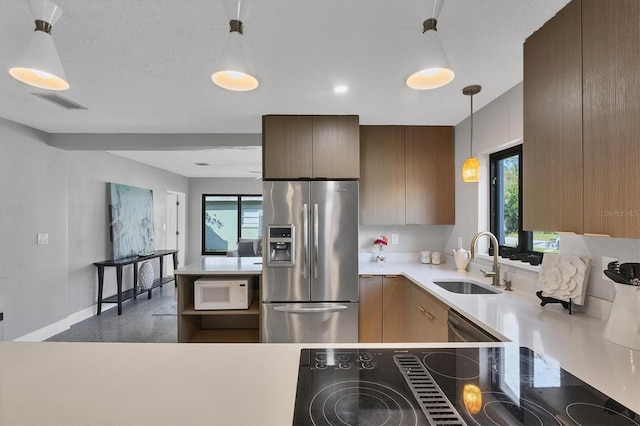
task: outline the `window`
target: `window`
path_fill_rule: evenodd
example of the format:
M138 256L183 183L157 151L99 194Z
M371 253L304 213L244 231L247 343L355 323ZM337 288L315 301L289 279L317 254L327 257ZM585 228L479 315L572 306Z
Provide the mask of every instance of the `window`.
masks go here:
M522 221L522 144L490 155L490 168L491 196L490 205L491 231L496 237L499 243L500 256L529 261L537 264L541 259L539 253L558 252L559 246L558 234L553 232L523 231Z
M259 239L262 235L262 195L210 195L204 194L202 201L202 254L219 254L223 255L230 251L237 249L239 239Z

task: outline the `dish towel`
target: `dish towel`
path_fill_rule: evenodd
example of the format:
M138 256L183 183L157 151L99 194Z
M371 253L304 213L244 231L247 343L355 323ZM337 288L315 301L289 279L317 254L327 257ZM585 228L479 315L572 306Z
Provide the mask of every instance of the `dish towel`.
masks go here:
M583 306L585 297L586 287L591 265L591 259L587 257L581 257L549 253L544 255L540 271L538 277L538 290L542 290L542 295L564 301L569 301L571 298L572 303Z

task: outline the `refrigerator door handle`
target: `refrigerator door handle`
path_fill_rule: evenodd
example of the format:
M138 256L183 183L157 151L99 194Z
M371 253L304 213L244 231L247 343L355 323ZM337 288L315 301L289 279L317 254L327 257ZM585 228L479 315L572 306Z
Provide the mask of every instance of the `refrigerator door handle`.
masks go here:
M303 208L303 247L304 253L303 258L304 260L302 270L303 268L303 278L306 279L308 278L307 273L309 269L309 228L309 213L308 204L304 203Z
M318 279L318 259L319 245L318 238L319 234L318 221L318 204L314 204L313 225L313 246L314 250L313 253L313 270L314 278Z
M301 314L326 313L344 311L348 309L348 307L344 305L338 305L334 306L317 306L305 307L283 306L277 306L272 309L275 311L288 313Z

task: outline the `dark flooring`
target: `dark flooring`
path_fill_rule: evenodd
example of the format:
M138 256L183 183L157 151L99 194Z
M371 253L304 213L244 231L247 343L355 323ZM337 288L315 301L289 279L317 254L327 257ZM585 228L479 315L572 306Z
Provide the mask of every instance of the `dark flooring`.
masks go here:
M75 324L70 329L45 340L55 342L94 342L177 343L177 293L173 283L169 283L160 288L153 289L152 299L148 299L146 293L136 298L123 302L122 315L117 316L117 308L115 304L103 304L103 310L101 315L97 315ZM104 310L112 306L113 308Z

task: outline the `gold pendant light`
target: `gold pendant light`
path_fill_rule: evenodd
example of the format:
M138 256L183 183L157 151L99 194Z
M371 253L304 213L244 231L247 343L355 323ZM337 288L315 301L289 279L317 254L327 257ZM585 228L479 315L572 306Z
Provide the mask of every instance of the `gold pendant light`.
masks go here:
M470 96L470 138L470 157L465 160L462 169L462 177L464 182L478 182L480 177L480 164L478 159L473 156L473 96L481 91L481 85L471 85L463 88L463 94Z

